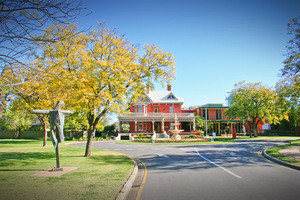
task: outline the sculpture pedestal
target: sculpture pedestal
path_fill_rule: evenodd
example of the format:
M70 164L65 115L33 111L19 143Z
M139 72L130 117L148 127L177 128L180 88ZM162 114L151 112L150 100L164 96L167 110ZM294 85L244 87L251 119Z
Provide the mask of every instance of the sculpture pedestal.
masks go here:
M174 133L172 137L171 138L171 139L176 140L181 140L181 135L180 137L179 133ZM172 132L172 131L171 130L171 132Z
M173 133L173 137L172 135L171 139L176 140L181 140L181 136L178 134L184 130L178 130L178 125L179 127L180 123L174 123L172 124L176 127L174 128L176 129L172 130L169 131ZM174 121L177 122L177 120Z

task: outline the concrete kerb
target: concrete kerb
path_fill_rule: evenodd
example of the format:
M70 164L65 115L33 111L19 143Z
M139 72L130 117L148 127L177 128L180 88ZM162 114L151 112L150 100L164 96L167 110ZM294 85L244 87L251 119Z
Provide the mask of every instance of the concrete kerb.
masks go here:
M271 156L266 153L267 149L265 149L262 151L262 155L266 158L278 164L288 167L293 169L300 170L300 166L285 162L281 160L275 158Z
M116 200L134 200L139 199L139 195L143 187L143 182L145 174L144 171L145 169L142 163L138 159L133 157L129 155L123 154L124 155L130 158L134 163L134 168L130 176L126 182L123 187L120 191L118 197L117 195Z

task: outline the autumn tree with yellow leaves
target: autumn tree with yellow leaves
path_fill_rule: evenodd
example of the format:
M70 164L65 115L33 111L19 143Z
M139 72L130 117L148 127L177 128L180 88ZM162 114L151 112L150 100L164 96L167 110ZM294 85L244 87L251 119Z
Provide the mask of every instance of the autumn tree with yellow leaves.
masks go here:
M144 93L146 84L153 88L153 82L169 83L174 77L174 62L173 55L160 49L160 48L154 45L143 45L142 49L134 45L113 29L105 28L101 23L98 30L93 30L86 34L82 33L78 34L75 26L70 26L65 30L69 32L74 32L74 37L61 41L50 44L46 43L41 46L42 52L39 52L35 65L41 67L48 74L47 79L48 93L56 94L59 99L64 101L68 109L75 110L88 120L88 139L86 147L85 156L91 156L91 146L93 133L98 123L109 113L114 113L121 114L127 112L129 100L136 101ZM52 26L45 31L44 38L56 36L63 34L62 29Z
M9 97L8 102L5 106L5 112L9 112L13 111L16 115L20 115L19 117L25 117L25 113L33 109L50 109L54 107L57 100L58 100L55 95L52 91L53 89L51 83L47 78L47 75L39 70L37 66L29 70L26 66L20 65L16 65L12 68L7 66L0 75L2 88L6 88L7 94L11 95ZM44 139L43 146L47 146L47 139L48 115L38 115L39 120L43 126L44 132Z

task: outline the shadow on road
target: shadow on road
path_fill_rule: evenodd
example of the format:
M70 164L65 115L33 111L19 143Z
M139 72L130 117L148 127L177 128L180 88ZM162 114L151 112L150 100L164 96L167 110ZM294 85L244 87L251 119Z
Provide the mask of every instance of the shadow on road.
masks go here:
M208 170L216 167L216 166L199 156L195 149L203 156L209 160L221 166L226 168L263 166L266 167L273 167L274 165L269 162L258 153L261 150L266 147L271 146L282 144L282 142L272 142L272 144L264 142L254 142L245 142L229 144L206 145L180 146L172 147L175 148L185 149L187 150L185 154L166 154L162 156L155 154L150 154L139 157L146 164L148 169L160 171L169 170Z

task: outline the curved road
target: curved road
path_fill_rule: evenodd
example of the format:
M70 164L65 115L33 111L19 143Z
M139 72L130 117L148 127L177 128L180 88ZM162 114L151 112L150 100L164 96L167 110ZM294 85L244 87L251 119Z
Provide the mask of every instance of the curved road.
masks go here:
M140 197L141 200L196 200L203 199L215 200L219 199L226 200L232 200L237 199L248 200L270 199L275 200L279 199L290 200L300 198L300 172L271 162L262 157L259 152L265 148L281 144L284 142L272 140L274 141L242 141L235 143L208 145L139 145L114 144L116 142L93 142L91 147L120 152L131 155L141 160L146 166L148 171L146 182ZM75 145L86 145L84 143Z

